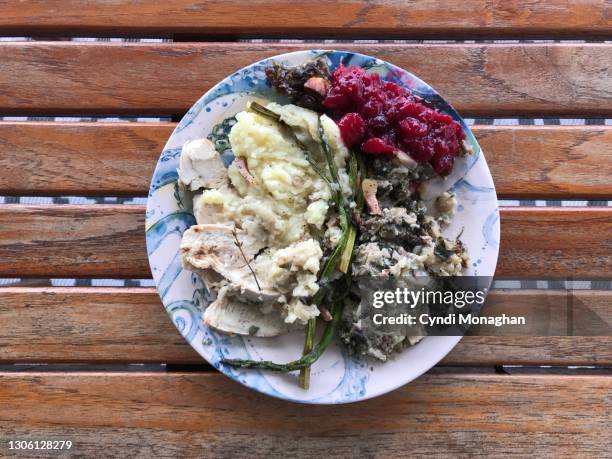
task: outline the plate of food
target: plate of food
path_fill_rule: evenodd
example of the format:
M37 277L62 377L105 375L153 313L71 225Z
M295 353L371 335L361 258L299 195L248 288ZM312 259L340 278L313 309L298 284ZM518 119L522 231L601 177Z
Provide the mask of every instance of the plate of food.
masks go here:
M344 51L308 50L271 57L242 68L218 83L197 101L178 124L164 148L151 181L146 214L146 242L152 274L164 307L181 334L206 361L229 377L261 393L296 402L326 404L353 402L384 394L415 379L439 362L460 340L461 336L427 336L409 327L388 332L364 328L361 320L370 300L364 293L365 283L394 278L419 286L458 276L482 276L491 280L497 263L499 243L499 212L495 188L483 153L466 123L434 89L407 71L375 57Z

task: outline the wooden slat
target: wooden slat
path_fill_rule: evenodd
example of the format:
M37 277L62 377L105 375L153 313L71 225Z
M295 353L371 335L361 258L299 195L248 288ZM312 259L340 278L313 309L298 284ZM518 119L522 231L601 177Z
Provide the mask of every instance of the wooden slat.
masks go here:
M612 24L609 5L602 0L560 1L540 1L518 0L510 2L491 0L466 0L459 3L452 0L419 0L410 2L349 0L339 2L328 0L295 2L288 0L273 1L269 0L218 0L195 4L191 0L149 1L144 4L126 0L118 0L103 2L84 2L77 0L22 0L4 6L0 21L0 32L7 34L43 34L47 35L90 34L130 35L155 34L191 34L254 37L259 36L281 36L314 37L328 36L381 38L386 37L434 37L449 38L481 36L512 37L523 38L537 36L608 36L612 34Z
M121 195L146 196L155 165L166 141L175 127L174 123L71 123L37 122L0 122L0 195L42 195L47 196L60 195L72 195L83 196L96 195L117 196Z
M0 207L0 277L26 276L53 277L84 277L88 276L133 277L151 277L146 254L144 232L144 208L140 206L118 205L61 205L39 206L5 205Z
M65 205L1 205L0 210L0 277L149 277L150 273L146 255L144 236L144 206L100 205L87 206ZM601 207L563 208L559 207L533 208L516 207L501 209L501 247L496 276L516 278L608 278L612 269L612 208Z
M474 126L474 132L483 150L492 173L498 196L507 199L578 199L607 200L612 198L612 126L530 126Z
M265 57L289 51L317 48L330 48L329 44L214 43L150 44L58 42L0 43L0 114L106 114L111 113L173 115L182 114L210 87L239 68ZM410 70L434 86L464 115L520 116L537 115L606 116L612 113L612 81L608 64L612 59L612 44L513 44L509 45L461 44L441 45L363 44L348 45L342 44L335 47L374 55Z
M561 207L527 208L501 208L501 244L496 276L507 277L538 277L542 278L567 277L579 278L583 277L608 278L612 272L612 208L597 207Z
M147 196L150 177L158 157L175 124L171 123L65 123L43 122L0 122L0 195L79 195L120 195ZM612 199L612 126L474 126L473 129L485 152L500 198L551 199Z
M40 288L0 287L0 323L6 324L0 329L0 362L108 362L112 361L186 363L205 363L199 355L187 344L167 315L155 289L149 288Z
M0 290L0 363L103 362L126 363L160 362L179 364L205 364L180 335L165 312L156 291L151 288L111 288L5 287ZM442 362L446 365L612 365L612 343L608 336L546 337L547 333L562 331L566 325L563 305L568 296L566 291L512 290L491 291L485 311L499 315L503 313L526 316L529 324L537 325L542 336L516 337L465 337ZM612 291L575 291L573 295L575 315L588 310L605 320L612 297ZM576 322L580 322L583 317L576 317Z
M143 456L269 457L284 456L306 457L336 455L340 457L404 456L409 449L411 455L494 456L508 455L565 457L569 454L579 457L600 457L610 443L610 419L612 378L604 376L471 375L431 374L387 395L360 403L334 407L297 405L257 394L218 374L178 373L171 374L81 373L5 373L0 375L0 427L6 439L69 439L73 441L72 454L88 456Z

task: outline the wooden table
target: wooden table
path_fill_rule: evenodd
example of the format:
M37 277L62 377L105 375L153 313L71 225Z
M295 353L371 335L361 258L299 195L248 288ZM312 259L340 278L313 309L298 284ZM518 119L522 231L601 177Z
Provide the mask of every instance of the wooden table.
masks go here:
M384 397L348 406L298 406L259 395L212 370L191 350L168 319L154 288L29 286L28 278L150 278L144 242L143 205L0 204L0 278L26 278L20 285L0 288L0 455L7 454L7 440L65 439L75 442L71 452L88 456L287 455L333 455L348 456L524 454L601 457L611 452L612 345L610 337L467 337L428 375ZM465 117L477 117L474 130L485 152L501 199L612 200L612 128L602 120L612 117L612 44L601 41L612 39L612 6L609 1L379 0L280 0L142 1L25 0L0 2L0 35L40 37L37 41L0 43L0 116L154 116L177 120L207 88L234 70L266 56L304 48L341 48L372 54L411 70L437 88ZM0 121L0 196L146 196L155 162L175 122L68 122L58 121ZM501 279L609 279L612 275L612 207L502 207L502 240L497 276ZM555 321L556 301L568 292L507 289L491 293L498 310L546 310ZM590 117L587 125L479 126L478 118ZM477 40L472 42L298 43L238 41L238 38ZM152 43L59 41L53 38L82 36L174 37L174 42ZM576 299L601 308L610 308L611 290L576 292ZM521 42L517 39L588 39L594 42ZM492 39L515 39L499 44Z

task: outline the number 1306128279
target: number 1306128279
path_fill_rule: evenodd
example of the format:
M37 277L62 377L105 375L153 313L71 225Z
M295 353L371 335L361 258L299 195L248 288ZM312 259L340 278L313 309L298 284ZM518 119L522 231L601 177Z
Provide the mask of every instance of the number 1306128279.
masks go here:
M9 450L70 450L74 444L69 440L11 440L7 442Z

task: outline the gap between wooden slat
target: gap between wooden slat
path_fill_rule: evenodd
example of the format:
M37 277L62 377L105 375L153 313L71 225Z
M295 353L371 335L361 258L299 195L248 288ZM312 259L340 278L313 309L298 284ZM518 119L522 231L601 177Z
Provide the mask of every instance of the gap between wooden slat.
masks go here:
M387 455L404 456L408 447L414 455L440 456L507 455L509 451L522 456L565 456L569 451L578 456L600 456L609 434L610 393L612 389L612 378L603 376L539 376L460 374L428 374L405 386L381 397L354 404L330 406L307 406L270 398L243 387L220 374L143 374L109 373L24 374L0 373L0 423L5 438L26 439L35 438L73 440L73 454L96 456L102 451L109 456L204 456L208 457L247 456L298 456L306 450L308 456L335 455L346 457Z
M139 205L36 205L4 204L0 209L0 277L50 277L145 278L151 275L146 253L144 224L145 208ZM496 276L517 279L609 278L612 268L612 207L505 207L500 209L501 219L501 247Z
M204 360L192 350L176 329L164 310L156 290L152 288L52 287L3 287L0 293L0 363L73 363L77 362L136 363L203 364ZM465 337L443 361L443 365L477 365L482 366L505 365L595 365L599 366L612 365L612 343L608 336L565 336L567 291L555 290L500 290L491 291L484 310L489 315L525 315L534 336L499 336ZM607 308L612 300L612 291L572 291L573 310L575 314L607 317ZM593 322L581 318L584 327ZM560 333L560 336L545 336L552 333ZM585 334L593 334L594 330L586 330Z
M166 141L175 127L176 123L103 123L9 122L0 122L0 195L23 196L58 196L65 195L88 196L146 196L155 165ZM582 199L605 200L612 198L612 126L476 126L472 128L483 149L493 176L499 199Z
M522 0L501 3L487 0L465 0L459 4L453 0L420 0L407 3L386 1L369 2L362 0L339 2L331 0L280 1L258 0L247 2L240 0L220 0L197 4L189 0L175 0L171 2L148 2L144 5L127 0L117 0L111 3L68 0L62 2L62 14L57 14L56 5L48 0L23 0L13 5L7 5L0 19L0 33L26 35L39 33L49 35L110 35L115 36L188 34L209 37L241 37L276 36L315 38L335 37L348 38L462 38L485 37L489 38L570 37L612 37L612 26L605 2L593 0L555 4Z
M604 117L612 114L612 81L605 63L612 59L612 44L394 44L338 44L312 43L304 44L252 43L170 43L155 44L135 43L29 42L0 44L0 114L38 114L82 115L89 114L177 115L184 113L205 92L219 81L244 66L263 58L290 51L333 47L373 55L405 68L431 84L455 106L463 116L591 116Z

